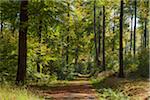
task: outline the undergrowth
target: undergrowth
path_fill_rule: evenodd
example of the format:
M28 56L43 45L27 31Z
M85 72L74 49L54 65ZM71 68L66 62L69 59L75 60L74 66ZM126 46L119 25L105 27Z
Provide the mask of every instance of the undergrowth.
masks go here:
M127 95L120 91L121 90L111 88L111 87L104 83L105 79L104 77L100 77L102 78L91 79L92 84L98 93L98 96L99 100L129 100L129 97Z
M0 85L0 100L43 100L43 99L39 97L30 91L28 90L24 87L17 87L9 85Z

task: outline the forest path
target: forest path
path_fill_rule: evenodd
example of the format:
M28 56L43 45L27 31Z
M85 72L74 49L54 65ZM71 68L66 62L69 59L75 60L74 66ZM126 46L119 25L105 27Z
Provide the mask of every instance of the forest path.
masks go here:
M43 88L44 87L36 86L32 86L32 89L38 90L38 94L41 94L39 95L43 97L47 100L98 100L98 97L97 97L95 89L93 88L90 82L87 78L78 78L78 79L71 81L67 82L67 85L60 85L59 87L59 83L57 86L51 87L47 86Z

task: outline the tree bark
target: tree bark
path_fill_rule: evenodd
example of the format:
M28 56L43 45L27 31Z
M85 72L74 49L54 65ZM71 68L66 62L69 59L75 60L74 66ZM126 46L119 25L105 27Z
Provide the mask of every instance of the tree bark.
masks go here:
M103 28L102 41L103 46L102 47L103 56L102 59L103 63L102 64L103 70L107 69L105 67L105 6L103 6Z
M99 20L98 23L99 21L98 32L98 49L97 47L98 56L99 60L98 58L98 66L100 66L100 59L101 47L101 17L102 13L101 15L101 10L100 8L99 16Z
M134 25L134 45L133 52L135 57L136 51L136 15L137 5L137 1L136 0L134 1L135 5L135 10L134 14L135 12Z
M16 80L16 84L20 85L19 84L21 83L24 84L24 82L26 74L27 57L27 28L28 14L27 10L28 0L21 0L20 11L20 21L19 36L19 43L18 58L18 67Z
M119 47L119 67L120 65L119 70L119 77L123 78L124 77L124 73L123 62L123 0L121 0L121 5L120 3L121 7L120 10L121 8L120 15L120 41L119 44L120 42Z
M147 21L145 17L145 21L144 32L144 46L146 49L147 45Z
M132 36L133 24L133 14L131 14L131 27L130 40L130 52L132 49Z
M95 59L96 67L98 67L98 58L97 45L97 41L96 28L96 0L94 0L94 36L95 50Z
M144 39L144 33L143 35L144 31L143 21L142 23L142 27L143 31L141 33L141 51L143 49Z
M75 50L75 65L77 71L78 68L78 56L79 48L77 43L77 46Z
M3 38L3 22L2 15L2 11L1 13L1 38Z
M1 36L3 39L3 21L1 21Z
M112 42L113 43L112 46L112 51L114 51L115 45L115 37L114 35ZM114 22L113 31L113 35L115 32L115 9L114 11L114 19L113 24Z
M66 53L66 64L68 67L69 59L69 49L68 51L69 47L69 26L68 27L67 31L68 30L67 40ZM70 4L68 2L68 16L67 14L68 18L68 23L69 21L69 16L70 18L69 9ZM68 24L69 25L69 22Z
M39 39L39 48L38 55L37 68L37 72L41 73L40 72L40 64L41 60L40 62L41 50L41 38L42 26L42 20L40 18L39 24L38 33L39 37L38 35Z

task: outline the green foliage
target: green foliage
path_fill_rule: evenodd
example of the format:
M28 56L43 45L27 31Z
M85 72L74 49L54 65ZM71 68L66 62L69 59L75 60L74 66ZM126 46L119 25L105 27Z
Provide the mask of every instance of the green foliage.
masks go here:
M124 65L125 63L125 69L127 73L131 73L132 75L135 74L134 76L140 76L148 78L149 76L149 52L147 48L146 48L139 50L136 56L134 58L131 54L131 52L127 53L129 54L125 56Z
M118 59L118 55L116 51L114 52L110 51L106 53L106 63L107 69L114 70L116 73L118 71L119 67ZM111 55L111 56L110 57L110 55Z
M147 77L148 79L149 75L149 49L147 48L143 49L138 53L138 63L139 61L138 67L138 71L137 69L138 74L139 74L143 77Z
M115 89L111 87L111 86L106 84L105 81L105 79L106 81L108 77L104 76L101 76L95 79L92 79L91 81L93 86L94 86L98 93L98 96L99 100L130 100L129 97L118 89ZM110 83L108 84L112 84L114 83Z
M16 36L13 37L9 32L7 32L2 36L4 37L0 39L0 82L3 82L7 80L14 80L16 75L17 65L17 43Z
M133 56L130 51L125 57L124 62L124 66L127 73L135 72L137 69L138 65L138 61L137 57L138 56L134 57Z
M122 92L115 90L114 90L110 88L107 89L103 88L105 89L100 89L98 90L99 94L99 100L107 100L105 99L110 100L130 100L128 96L124 95Z

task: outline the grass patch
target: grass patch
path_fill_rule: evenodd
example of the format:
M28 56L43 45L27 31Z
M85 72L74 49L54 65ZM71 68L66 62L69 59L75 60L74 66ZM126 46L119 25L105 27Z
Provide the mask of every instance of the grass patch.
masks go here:
M6 85L0 85L0 100L45 100L41 98L36 95L30 91L26 89L24 88L26 87L21 87Z

